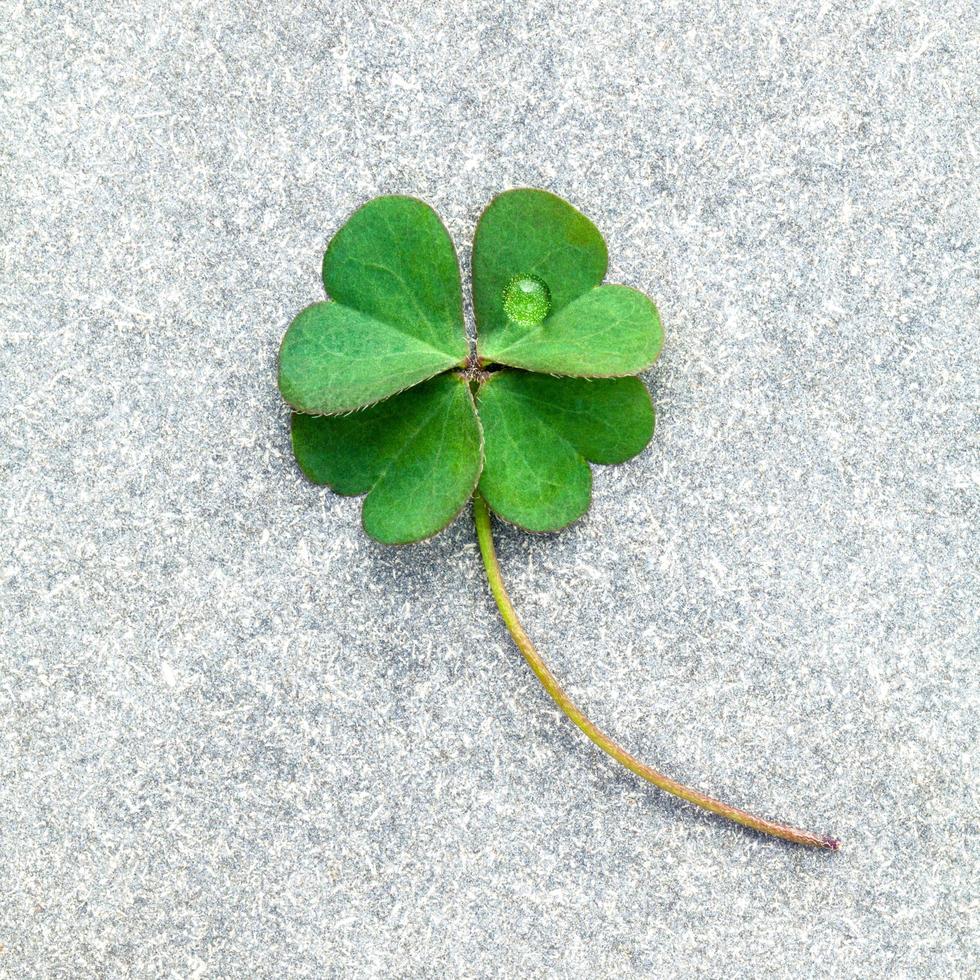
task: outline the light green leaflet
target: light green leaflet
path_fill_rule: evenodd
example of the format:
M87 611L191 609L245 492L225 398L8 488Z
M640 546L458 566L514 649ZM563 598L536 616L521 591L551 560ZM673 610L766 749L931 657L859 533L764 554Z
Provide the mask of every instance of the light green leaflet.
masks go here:
M323 261L323 283L333 302L314 303L298 315L285 335L280 354L279 385L285 399L297 410L322 415L352 410L394 394L454 366L464 366L469 350L464 328L459 270L452 242L435 212L421 201L402 197L381 197L368 202L353 215L330 242Z
M473 255L474 305L478 334L478 351L482 359L534 371L586 377L633 375L652 366L663 344L662 328L656 308L642 293L624 286L600 286L607 267L607 248L595 225L561 199L547 192L514 190L497 196L484 212L477 227ZM548 315L532 326L508 317L504 302L509 283L523 279L545 283L551 295Z
M459 513L477 486L500 517L535 531L558 530L588 509L592 482L588 462L619 463L642 451L653 431L653 409L643 383L630 376L652 365L663 343L657 309L643 294L624 286L601 285L607 262L606 246L593 224L566 202L542 190L515 190L495 197L480 219L474 243L473 290L479 342L472 353L465 332L459 271L451 240L434 211L422 202L408 197L378 197L356 211L328 244L322 276L330 300L306 307L291 324L281 346L279 382L283 396L294 409L292 446L306 476L346 494L367 494L363 515L367 532L384 543L414 542L437 533Z

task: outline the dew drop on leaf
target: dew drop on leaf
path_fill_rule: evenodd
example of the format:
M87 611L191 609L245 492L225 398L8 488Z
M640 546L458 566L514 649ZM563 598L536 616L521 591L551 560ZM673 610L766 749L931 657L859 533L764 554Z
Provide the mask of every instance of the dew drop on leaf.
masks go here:
M538 277L530 274L521 274L513 277L504 289L503 296L503 308L508 319L524 327L532 327L542 322L551 310L551 293L545 282Z

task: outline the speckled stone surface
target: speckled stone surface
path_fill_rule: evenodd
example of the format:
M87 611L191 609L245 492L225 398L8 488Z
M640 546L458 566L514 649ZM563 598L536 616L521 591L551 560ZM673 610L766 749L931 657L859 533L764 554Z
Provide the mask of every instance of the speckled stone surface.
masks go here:
M4 3L0 48L0 269L0 977L967 977L978 965L977 390L980 12L973 1L904 3L161 3ZM666 352L647 378L660 410L656 438L637 461L596 472L594 505L586 521L554 537L499 530L500 561L529 631L582 706L640 756L730 801L843 838L839 856L794 850L707 818L621 773L558 715L512 647L485 589L468 514L430 544L389 551L359 531L359 504L306 484L293 464L275 378L277 346L291 315L318 297L321 250L352 208L383 191L419 194L445 218L465 265L477 215L494 192L526 184L563 194L595 220L610 244L610 278L654 295L668 329Z

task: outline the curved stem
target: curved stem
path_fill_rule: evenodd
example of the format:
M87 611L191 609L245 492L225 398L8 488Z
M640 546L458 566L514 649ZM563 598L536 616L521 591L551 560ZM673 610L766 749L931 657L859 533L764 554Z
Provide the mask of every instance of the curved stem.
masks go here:
M504 585L493 542L488 505L478 491L474 497L474 516L478 541L490 588L503 619L517 646L544 688L566 715L601 749L629 770L668 793L720 816L760 832L798 844L836 851L841 844L837 839L812 833L758 817L679 783L638 760L592 723L564 691L539 654L522 626Z

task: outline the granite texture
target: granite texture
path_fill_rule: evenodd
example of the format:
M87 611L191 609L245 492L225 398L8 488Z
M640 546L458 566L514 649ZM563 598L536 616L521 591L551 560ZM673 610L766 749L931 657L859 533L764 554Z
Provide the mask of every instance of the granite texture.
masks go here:
M969 977L978 963L977 401L980 10L975 2L767 4L690 3L22 3L4 1L0 42L0 269L0 977ZM386 191L419 194L445 218L469 274L468 246L479 211L495 192L521 184L551 188L592 216L610 243L610 277L654 295L668 331L664 355L647 377L660 411L654 444L631 464L596 470L594 504L586 520L556 536L499 529L501 564L529 631L582 706L642 757L730 801L843 838L838 856L786 847L704 816L622 773L561 718L516 654L486 592L468 513L430 544L386 550L360 532L359 503L306 484L293 463L275 377L277 346L291 315L320 296L319 260L330 235L363 200Z

